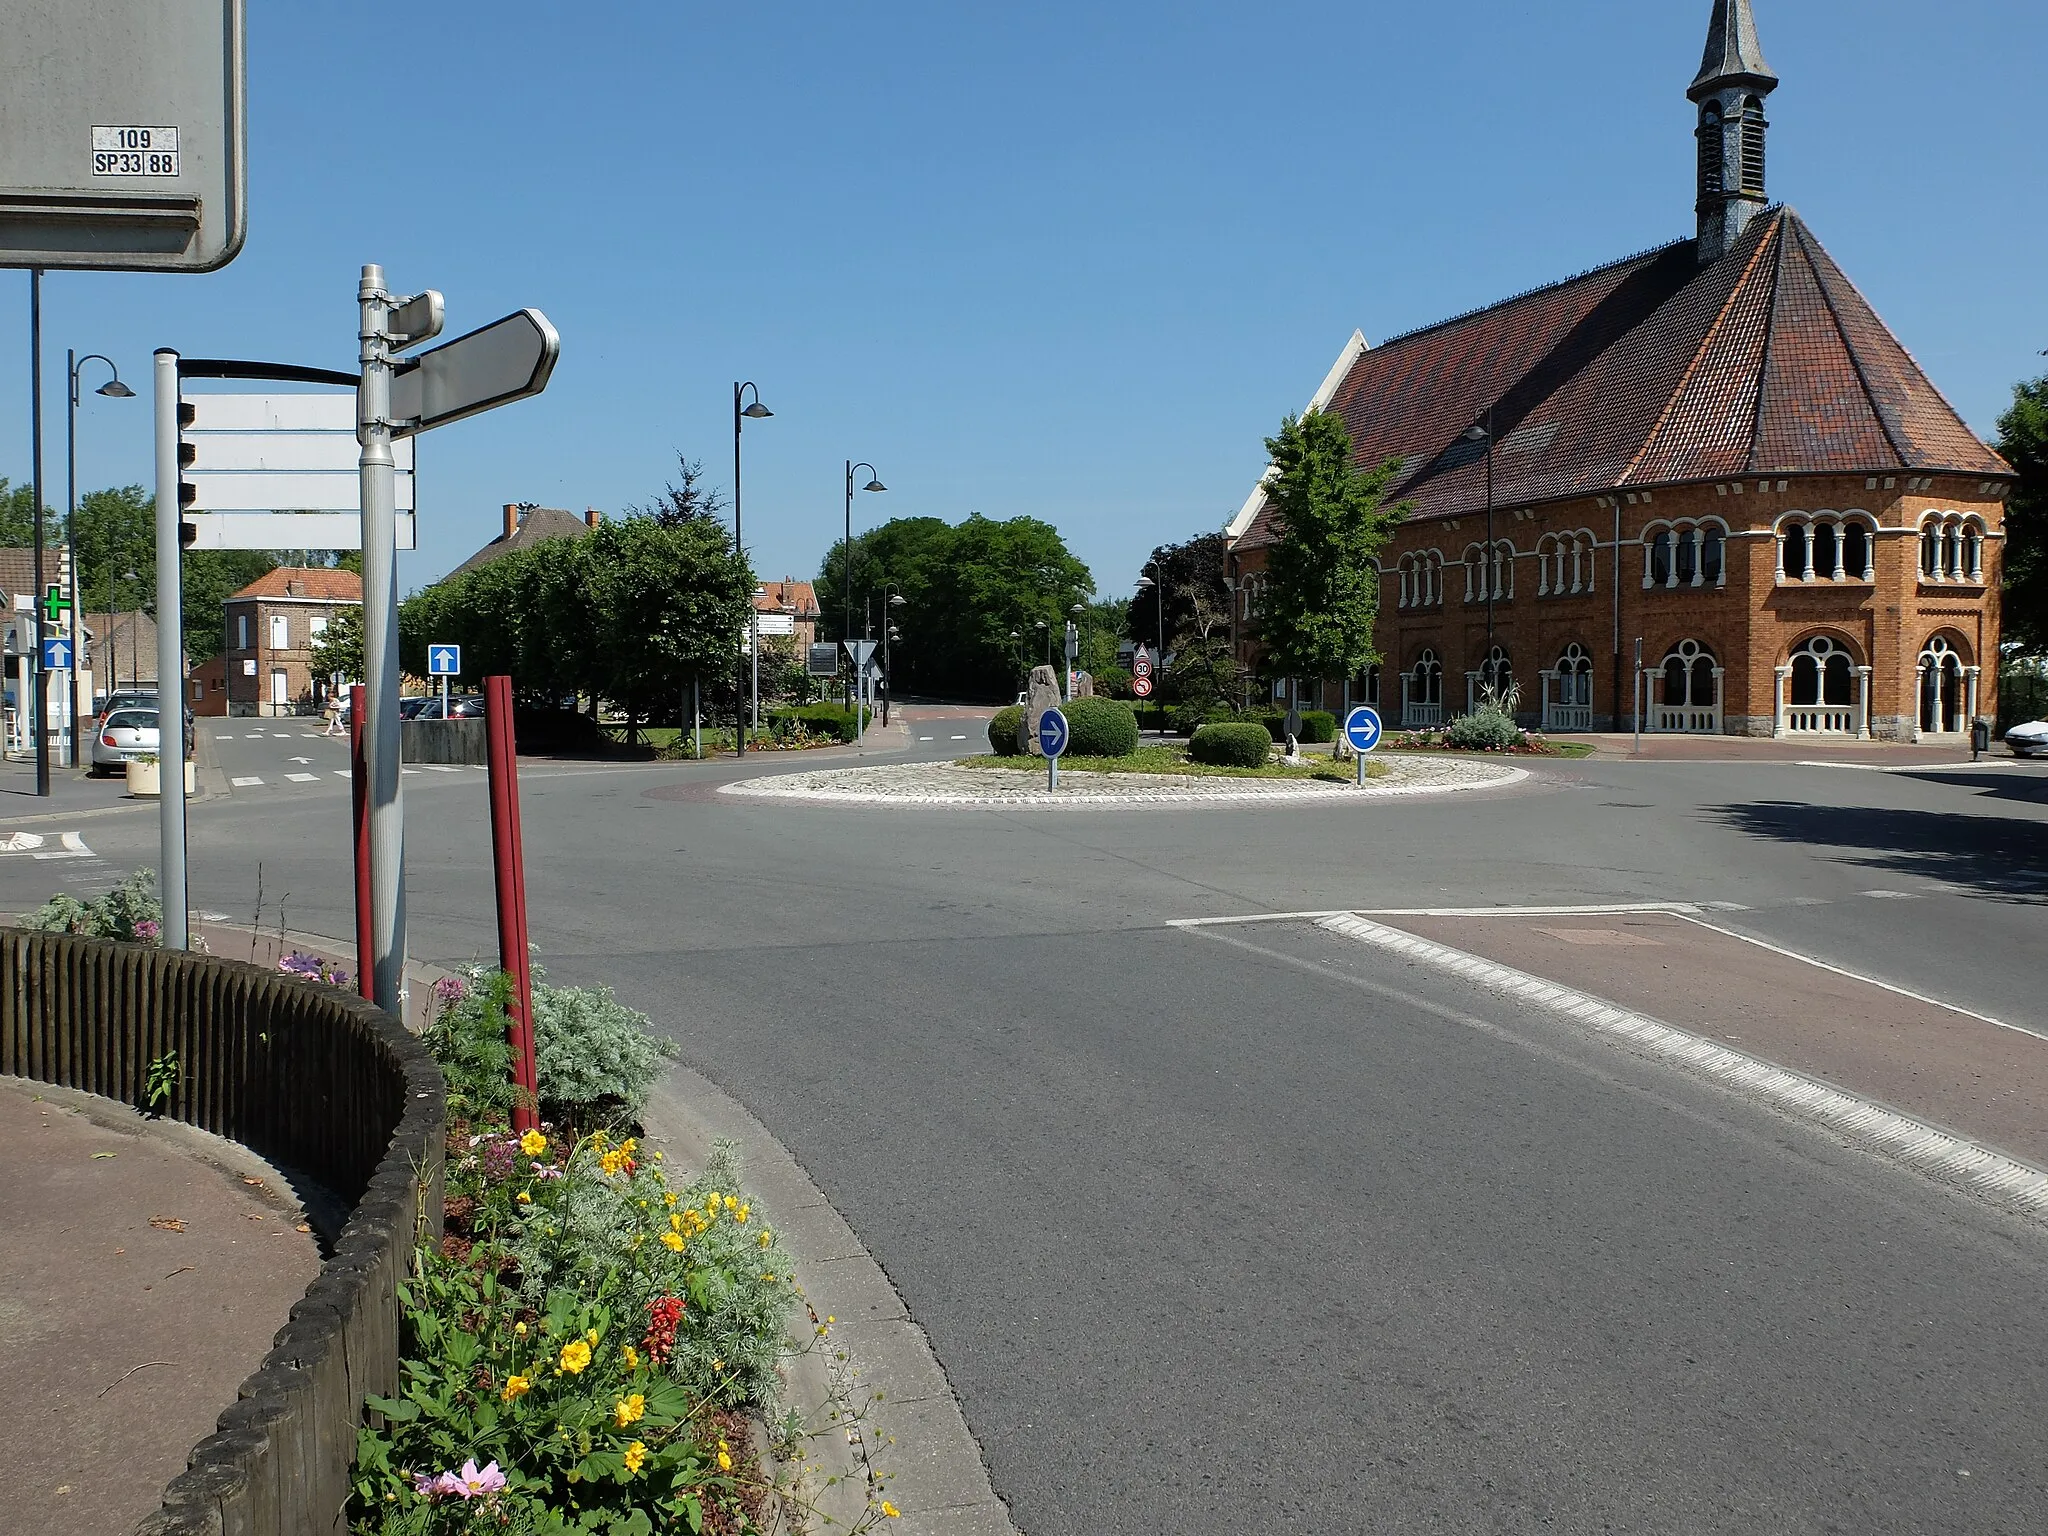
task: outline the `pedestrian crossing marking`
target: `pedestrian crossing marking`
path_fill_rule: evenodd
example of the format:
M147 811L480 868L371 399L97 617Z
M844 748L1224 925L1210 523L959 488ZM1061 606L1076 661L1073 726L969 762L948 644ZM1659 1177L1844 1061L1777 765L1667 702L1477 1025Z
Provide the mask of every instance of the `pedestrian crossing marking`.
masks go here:
M237 777L230 779L231 787L251 787L263 785L262 777L252 776L246 777Z
M286 774L285 778L291 782L317 782L318 775L311 773L295 772Z

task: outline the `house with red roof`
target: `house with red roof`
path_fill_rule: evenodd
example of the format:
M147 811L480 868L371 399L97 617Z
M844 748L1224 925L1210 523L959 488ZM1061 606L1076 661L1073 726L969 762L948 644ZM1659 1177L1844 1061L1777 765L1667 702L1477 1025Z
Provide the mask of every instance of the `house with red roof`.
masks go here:
M348 569L278 567L229 597L225 603L226 647L222 657L226 715L242 716L303 714L313 712L324 698L330 680L311 671L311 647L340 612L362 606L362 577Z
M1696 235L1373 346L1355 332L1308 405L1343 417L1359 465L1398 464L1387 498L1411 506L1382 561L1377 647L1384 662L1356 679L1267 680L1331 708L1374 702L1390 726L1431 727L1472 706L1483 688L1517 686L1524 722L1553 730L1614 729L1904 740L1961 736L1974 715L1995 713L2003 504L2014 474L1964 423L1794 210L1765 197L1765 99L1778 84L1760 48L1750 0L1714 0L1705 56L1687 94L1697 112ZM1259 672L1258 614L1265 562L1278 530L1261 486L1227 527L1239 664Z

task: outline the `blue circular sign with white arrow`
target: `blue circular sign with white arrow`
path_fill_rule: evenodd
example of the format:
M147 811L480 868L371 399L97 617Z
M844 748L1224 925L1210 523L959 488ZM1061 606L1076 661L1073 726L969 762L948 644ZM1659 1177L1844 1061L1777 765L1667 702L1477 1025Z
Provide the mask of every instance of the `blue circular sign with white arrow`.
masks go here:
M1352 710L1346 718L1344 728L1346 740L1353 749L1361 753L1371 752L1379 743L1383 732L1382 720L1375 709L1361 704Z
M1067 719L1059 709L1052 708L1043 712L1038 725L1038 741L1042 752L1048 759L1056 759L1065 753L1069 739L1069 727Z

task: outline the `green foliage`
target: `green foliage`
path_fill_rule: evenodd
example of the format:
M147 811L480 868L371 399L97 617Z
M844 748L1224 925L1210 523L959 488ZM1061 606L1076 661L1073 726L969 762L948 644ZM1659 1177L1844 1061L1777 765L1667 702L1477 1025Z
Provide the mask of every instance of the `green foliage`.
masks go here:
M842 742L852 742L860 735L862 714L871 725L874 713L871 708L850 709L835 702L822 702L794 708L769 711L766 716L770 728L779 731L791 724L800 724L812 736L833 737Z
M1163 613L1165 632L1164 649L1178 652L1189 640L1227 636L1230 617L1230 593L1225 584L1227 539L1221 532L1208 532L1181 544L1165 544L1154 549L1141 574L1160 583L1163 590L1141 589L1125 604L1127 636L1150 647L1157 662L1162 646L1160 622Z
M1301 730L1297 738L1299 742L1317 744L1333 742L1337 737L1338 719L1332 712L1318 710L1301 710Z
M1214 703L1194 703L1175 706L1171 716L1173 731L1185 738L1191 738L1199 728L1208 723L1235 723L1247 718L1225 705Z
M1228 707L1236 691L1237 665L1226 632L1203 637L1186 638L1173 654L1171 664L1157 679L1162 700L1203 710Z
M163 913L157 894L157 877L154 869L142 868L117 887L85 902L68 894L59 894L36 911L20 915L23 928L33 931L72 934L127 942L160 943Z
M312 673L318 677L339 676L348 681L361 681L364 677L364 634L362 608L345 605L332 616L327 627L310 648L309 662Z
M1078 757L1122 757L1134 751L1138 744L1138 731L1135 717L1128 705L1116 700L1097 697L1068 700L1061 706L1070 726L1069 752Z
M1226 722L1205 724L1194 732L1188 743L1188 755L1196 762L1221 766L1256 767L1267 763L1272 743L1265 727L1256 723Z
M2019 480L2007 500L2003 562L2004 598L2002 620L2006 640L2033 654L2048 651L2048 375L2015 385L2013 404L1998 420L1998 450L2013 466Z
M196 664L219 654L226 646L225 602L229 597L280 564L272 551L192 550L184 553L182 564L182 610L187 650ZM154 571L153 552L149 571ZM153 608L153 580L150 592Z
M33 484L13 485L7 477L0 477L0 544L20 548L32 543L35 501Z
M1395 459L1367 472L1352 465L1349 433L1336 413L1320 411L1284 420L1279 435L1266 441L1275 472L1266 487L1279 536L1270 553L1259 635L1267 665L1275 676L1336 677L1355 675L1380 659L1372 643L1378 603L1377 560L1405 509L1382 507L1383 496L1399 465Z
M1069 616L1068 610L1092 590L1092 577L1049 524L1024 516L1000 522L973 514L956 526L935 518L898 519L856 536L851 552L838 542L827 554L817 579L824 636L843 639L848 622L843 582L850 566L853 582L850 622L854 635L863 631L870 594L879 612L883 585L893 583L906 601L889 612L903 635L892 647L896 691L959 697L1014 696L1017 678L1044 650L1036 623L1043 620L1057 637Z
M172 1050L153 1060L148 1064L146 1080L146 1105L151 1114L159 1114L162 1105L168 1102L179 1080L180 1070L177 1051Z
M1479 702L1474 710L1451 721L1445 732L1445 740L1450 747L1461 750L1506 750L1523 745L1527 738L1514 721L1514 713L1519 701L1519 688L1511 685L1501 694L1490 688L1482 688Z
M990 720L987 730L991 752L1001 756L1023 756L1024 749L1020 747L1018 734L1026 713L1021 706L1010 705L998 710Z
M509 976L497 970L468 988L459 1000L445 1007L421 1035L421 1041L442 1068L450 1119L492 1122L508 1118L520 1095L512 1080L512 1053L508 1040L508 1020L513 988Z

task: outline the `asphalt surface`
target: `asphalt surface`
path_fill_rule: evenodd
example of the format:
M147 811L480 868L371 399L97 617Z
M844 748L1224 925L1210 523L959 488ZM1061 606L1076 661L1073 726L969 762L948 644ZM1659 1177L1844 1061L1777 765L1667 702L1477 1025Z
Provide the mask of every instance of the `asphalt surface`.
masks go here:
M839 754L672 767L529 766L522 775L534 939L556 980L608 983L675 1033L689 1062L745 1104L796 1154L889 1273L947 1370L1001 1492L1025 1532L1338 1531L2024 1532L2048 1528L2038 1430L2048 1406L2038 1309L2048 1268L2044 1233L1684 1075L1298 921L1190 931L1172 919L1263 912L1686 900L1732 904L1715 922L1885 981L2039 1029L2048 778L2038 764L1889 773L1775 763L1545 763L1519 788L1371 806L1037 812L828 808L717 797L719 780L855 758ZM265 923L347 934L347 783L332 775L290 796L266 783L193 808L193 906L248 917L261 870ZM414 952L447 962L494 952L483 775L407 777ZM0 901L22 907L65 877L85 885L155 857L148 816L112 810L75 822L89 853L61 864L0 857ZM979 727L920 725L872 754L956 756Z

